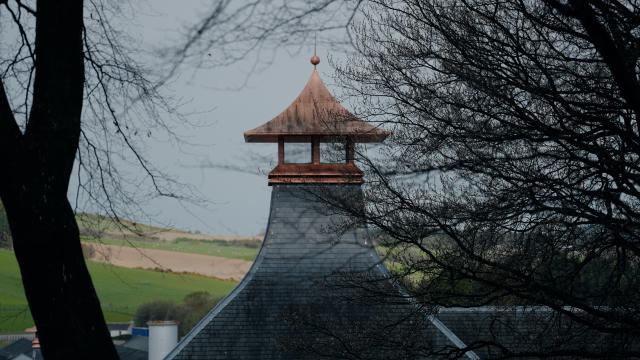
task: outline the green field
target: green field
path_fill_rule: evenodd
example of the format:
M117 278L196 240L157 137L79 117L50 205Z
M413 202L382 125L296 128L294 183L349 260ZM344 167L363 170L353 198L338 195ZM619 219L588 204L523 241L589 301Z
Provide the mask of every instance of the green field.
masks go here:
M258 253L259 247L249 247L237 244L233 241L217 240L219 241L183 239L181 238L171 242L165 241L135 240L131 239L123 240L104 238L97 239L89 237L82 237L82 241L87 242L96 242L108 245L129 246L180 252L200 254L253 261Z
M186 295L195 291L208 291L214 297L220 298L226 295L235 286L237 282L214 279L201 276L173 274L144 270L122 268L100 263L88 262L88 266L104 310L107 321L114 322L130 321L138 305L149 301L162 299L167 300L180 301ZM0 250L0 332L10 332L21 331L33 324L23 291L17 263L12 251Z

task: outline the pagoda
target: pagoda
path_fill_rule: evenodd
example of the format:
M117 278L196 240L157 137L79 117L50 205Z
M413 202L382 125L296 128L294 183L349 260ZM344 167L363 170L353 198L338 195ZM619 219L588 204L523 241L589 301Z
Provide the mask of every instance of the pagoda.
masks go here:
M465 346L445 325L416 306L392 279L373 246L365 226L349 217L348 211L364 211L362 186L364 173L354 163L355 143L381 142L391 133L359 119L343 107L332 95L322 81L316 68L320 59L316 55L311 59L314 69L304 89L288 108L268 122L244 133L245 142L278 143L278 164L268 175L272 190L269 220L263 244L252 267L235 289L212 309L179 343L167 359L334 359L355 358L378 359L423 359L430 348L449 346L457 349ZM332 151L334 156L329 158L323 151Z
M314 69L305 87L291 105L273 119L258 127L244 133L245 142L278 143L278 165L269 174L269 185L293 183L302 184L363 184L363 173L354 163L354 151L355 143L382 142L390 133L363 121L349 112L336 100L323 83L315 67L319 63L319 59L315 54L312 60ZM337 162L335 156L330 163L321 162L321 144L343 145L344 153L344 162ZM296 159L290 162L285 156L285 149L293 144L308 145L309 152L303 152L311 155L306 159Z

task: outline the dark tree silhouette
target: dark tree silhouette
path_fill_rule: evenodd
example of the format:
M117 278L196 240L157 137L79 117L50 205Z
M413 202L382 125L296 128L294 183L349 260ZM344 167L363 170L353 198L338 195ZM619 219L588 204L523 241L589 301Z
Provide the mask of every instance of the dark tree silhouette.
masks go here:
M554 338L556 342L525 352L526 356L611 357L638 356L639 329L640 215L640 83L638 71L640 8L636 1L474 1L369 1L353 26L354 42L358 54L336 74L356 98L365 99L360 110L372 120L386 123L395 134L388 148L362 159L370 171L368 214L356 214L382 231L381 239L400 276L419 302L430 305L471 307L483 305L534 306L571 326L553 329L547 326L532 330L531 338ZM497 358L523 356L522 349L497 339L466 343L470 348L492 348Z
M78 191L83 191L85 199L115 218L125 209L122 205L136 206L132 195L122 183L127 181L117 169L118 159L128 155L143 170L150 188L159 196L179 197L172 189L175 183L152 167L142 154L141 141L157 128L169 130L161 113L169 113L173 110L159 94L154 83L144 76L145 72L130 56L133 45L125 46L126 38L109 23L121 11L116 3L78 0L28 2L0 0L0 20L3 42L0 58L0 161L3 170L0 179L0 195L7 217L28 303L41 341L43 354L47 359L70 358L117 358L92 282L84 262L74 210L67 197L69 183L76 163Z
M573 0L515 1L456 0L352 1L319 0L298 2L272 0L231 6L229 1L217 1L208 15L188 31L187 41L170 51L170 75L191 59L198 65L222 65L242 59L263 45L301 44L315 30L330 34L351 25L348 38L358 53L338 74L353 94L366 100L360 110L372 120L386 123L396 132L391 145L380 153L381 158L360 157L370 172L368 213L353 213L382 231L380 238L400 276L420 303L445 306L510 305L542 305L560 318L567 318L614 347L591 347L571 341L573 334L553 333L559 340L527 356L611 357L637 356L639 285L638 271L638 174L640 95L638 76L638 40L639 8L636 1ZM10 23L19 40L0 54L0 160L4 169L0 181L0 196L6 209L30 307L39 330L46 358L115 356L83 258L73 211L66 194L75 159L85 177L78 187L115 217L118 204L130 203L111 155L125 149L142 168L156 194L176 196L170 181L152 167L139 152L139 141L151 126L167 130L162 121L133 122L132 104L145 111L172 110L157 93L157 84L147 81L118 39L123 35L109 25L110 3L93 1L77 1L37 2L34 8L19 0L0 0L3 33ZM470 348L494 347L502 358L524 355L497 340L467 343Z
M99 302L82 256L78 230L72 207L67 199L68 186L80 138L84 83L83 22L83 1L38 1L35 29L35 46L33 46L34 76L32 100L29 120L24 129L19 128L3 84L0 88L0 154L3 166L3 175L0 180L0 195L5 206L13 238L15 253L19 263L25 291L35 323L38 329L44 356L51 359L70 357L90 358L99 353L105 358L118 358L105 325ZM22 10L27 8L19 3Z

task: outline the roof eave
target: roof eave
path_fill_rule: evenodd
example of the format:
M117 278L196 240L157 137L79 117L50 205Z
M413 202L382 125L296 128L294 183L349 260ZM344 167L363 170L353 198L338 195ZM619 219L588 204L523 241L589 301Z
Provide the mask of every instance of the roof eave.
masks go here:
M306 142L310 141L312 137L322 140L332 140L348 138L355 142L362 143L376 143L383 142L391 133L385 130L377 129L378 131L353 133L320 134L300 133L257 133L245 132L244 135L245 142L250 143L277 143L279 138L284 137L295 141Z

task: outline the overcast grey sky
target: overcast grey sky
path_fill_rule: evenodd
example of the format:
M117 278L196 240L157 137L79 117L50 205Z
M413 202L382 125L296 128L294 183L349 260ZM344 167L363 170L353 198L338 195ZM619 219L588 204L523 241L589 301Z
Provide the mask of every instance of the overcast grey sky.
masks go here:
M253 62L248 61L223 69L191 70L186 67L177 82L171 85L170 90L185 101L181 111L192 113L189 119L209 126L184 131L186 141L204 145L188 147L188 153L182 153L168 143L156 142L149 149L149 156L158 167L177 176L180 180L194 185L206 199L211 200L206 209L188 205L182 206L171 200L155 200L144 207L157 224L167 224L184 229L216 234L254 235L264 230L267 222L271 189L267 185L266 175L257 176L251 174L197 166L208 161L218 164L228 163L245 157L253 151L263 154L272 154L275 161L276 144L244 144L243 132L268 121L288 106L302 89L311 74L312 66L308 61L312 54L313 43L306 48L300 49L282 49L276 53L272 63L250 76L247 84L237 90L222 90L241 86ZM207 2L158 0L150 2L136 17L132 32L141 34L144 46L151 48L179 40L181 26L195 21ZM322 60L319 69L321 75L332 91L337 91L331 84L331 71L327 58L329 49L318 45L318 53ZM270 163L258 164L263 172L270 171Z

